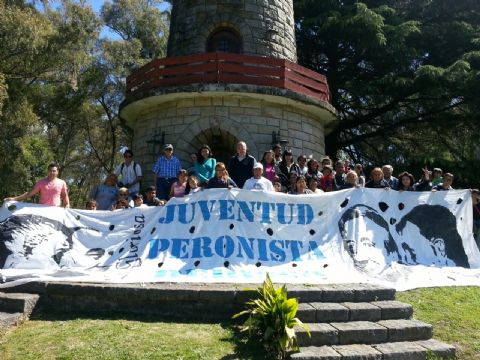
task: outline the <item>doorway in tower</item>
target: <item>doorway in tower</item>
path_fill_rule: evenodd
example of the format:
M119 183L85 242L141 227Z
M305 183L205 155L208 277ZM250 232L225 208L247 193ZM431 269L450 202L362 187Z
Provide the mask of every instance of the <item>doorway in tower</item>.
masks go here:
M192 146L192 152L197 152L203 144L209 145L212 150L213 156L218 162L223 162L226 164L231 156L235 154L236 150L236 146L238 139L232 134L220 128L212 127L201 132L194 137L190 143Z

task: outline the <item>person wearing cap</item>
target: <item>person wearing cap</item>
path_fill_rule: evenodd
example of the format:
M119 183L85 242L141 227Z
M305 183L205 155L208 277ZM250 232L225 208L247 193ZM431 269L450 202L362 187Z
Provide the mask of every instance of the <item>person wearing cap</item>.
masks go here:
M162 200L168 200L170 192L171 187L177 179L177 175L181 168L181 164L178 158L173 155L173 144L166 144L164 147L164 154L159 157L153 168L153 172L155 173L155 178L157 193L158 198Z
M142 171L140 165L133 160L133 153L130 149L126 149L123 154L124 158L124 162L122 164L118 165L113 174L119 178L118 183L118 188L124 187L128 189L130 195L132 196L140 192L140 182L142 178Z
M262 176L263 172L263 165L257 161L253 168L253 177L249 178L244 184L243 189L248 190L252 190L269 191L274 192L275 190L271 181Z

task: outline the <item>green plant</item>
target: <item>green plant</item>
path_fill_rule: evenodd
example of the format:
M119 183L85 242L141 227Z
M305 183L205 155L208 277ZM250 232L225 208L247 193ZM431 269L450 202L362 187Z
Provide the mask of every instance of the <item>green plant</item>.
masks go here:
M269 355L277 359L285 359L289 350L298 350L297 340L294 327L298 325L304 327L310 337L309 328L296 317L298 306L298 301L294 298L288 299L286 285L276 290L268 274L262 286L258 287L259 298L246 302L248 309L234 315L233 319L246 314L250 316L242 326L242 331L249 331L250 337L260 338L263 345Z

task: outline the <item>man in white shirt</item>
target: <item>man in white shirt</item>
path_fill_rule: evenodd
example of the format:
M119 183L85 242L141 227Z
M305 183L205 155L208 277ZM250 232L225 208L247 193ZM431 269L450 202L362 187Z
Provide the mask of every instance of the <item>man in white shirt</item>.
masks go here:
M253 168L253 177L247 179L242 189L251 190L269 191L273 192L275 191L271 181L262 176L263 172L263 165L258 161Z
M125 187L129 190L129 194L133 197L135 195L140 192L140 182L142 178L142 173L141 168L139 164L133 161L133 152L128 149L124 153L124 162L115 169L114 174L120 178L118 182L118 188Z

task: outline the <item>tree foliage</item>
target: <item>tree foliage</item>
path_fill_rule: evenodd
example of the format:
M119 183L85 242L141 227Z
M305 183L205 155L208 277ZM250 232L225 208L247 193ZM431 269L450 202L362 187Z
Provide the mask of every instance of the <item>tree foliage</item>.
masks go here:
M119 160L119 149L130 144L129 135L122 127L117 114L120 103L123 99L125 78L133 69L164 53L168 17L158 7L162 1L120 0L104 4L101 17L84 3L71 0L62 0L57 8L52 8L46 1L42 5L19 0L12 1L0 0L0 134L0 149L4 155L0 160L0 198L25 192L41 177L45 175L46 165L51 161L58 162L62 170L61 175L69 184L73 205L81 206L91 187L102 180L102 176L111 171ZM118 34L118 38L101 36L101 30L105 27Z
M480 127L480 4L473 0L394 0L336 1L295 0L298 54L302 65L327 75L334 105L338 111L338 121L326 137L326 151L331 155L345 153L354 161L380 164L388 162L397 167L417 169L425 164L440 166L477 185L480 177L476 166L471 166L472 160L480 161L480 151L477 139ZM46 163L57 160L71 189L72 205L79 206L92 186L100 181L119 161L119 149L130 144L130 134L124 129L118 116L118 108L124 96L125 77L140 66L165 54L169 16L162 0L116 0L105 3L99 15L82 1L60 0L54 8L48 1L36 2L29 0L0 0L0 152L0 198L21 193L29 189L39 177L44 176ZM113 35L108 37L100 35L105 28Z
M479 130L480 76L480 3L469 0L449 1L445 0L397 1L326 1L300 0L294 2L296 19L299 63L327 75L334 105L338 111L338 123L326 138L326 152L333 155L342 150L353 160L380 164L388 162L405 168L412 167L418 172L420 165L442 165L466 178L479 177L463 166L463 162L479 157L476 136Z

